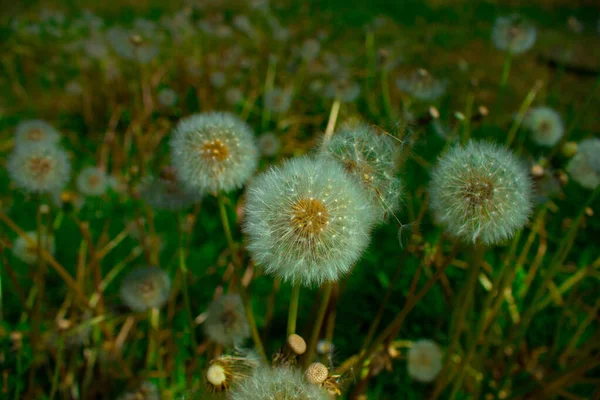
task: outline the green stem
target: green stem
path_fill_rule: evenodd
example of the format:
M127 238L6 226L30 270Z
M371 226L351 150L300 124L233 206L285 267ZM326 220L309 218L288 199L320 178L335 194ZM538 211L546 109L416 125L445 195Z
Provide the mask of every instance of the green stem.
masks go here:
M328 282L323 285L323 293L320 305L318 310L316 319L314 324L307 351L304 361L304 367L308 366L312 359L316 350L317 343L321 329L328 307L333 287L333 282Z
M503 67L500 85L500 90L504 89L507 84L510 72L512 60L512 53L511 51L507 51L504 62Z
M541 81L538 81L528 93L520 108L517 116L507 136L506 146L509 147L511 146L516 136L518 130L521 125L527 111L531 105L542 85Z
M226 196L221 192L218 197L218 201L219 209L223 227L229 248L232 253L232 257L234 257L235 243L234 243L230 227L229 220L226 209L225 204L225 200Z
M50 400L53 400L56 394L58 387L59 378L61 366L63 361L64 347L64 340L61 336L58 341L58 347L56 363L54 372L52 380L52 385L50 393Z
M292 291L290 301L288 316L287 335L288 337L296 332L296 325L298 310L300 290L300 284L297 282L295 282L292 287Z
M189 291L188 274L188 270L186 265L183 235L183 225L181 215L178 213L179 246L178 254L179 256L179 266L182 282L182 289L184 300L184 305L188 321L188 328L190 331L190 339L193 349L192 354L196 354L197 346L195 335L195 323L191 309Z

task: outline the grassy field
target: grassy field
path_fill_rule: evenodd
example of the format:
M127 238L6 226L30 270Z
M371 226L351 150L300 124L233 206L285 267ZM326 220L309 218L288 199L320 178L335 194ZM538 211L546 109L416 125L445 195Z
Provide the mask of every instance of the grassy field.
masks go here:
M0 34L0 166L0 399L302 399L325 398L372 399L600 399L599 251L598 144L600 97L600 9L592 2L443 1L299 2L238 1L165 2L131 1L84 5L69 1L2 6ZM369 189L377 178L375 210L385 215L385 223L369 225L370 242L350 271L333 280L300 287L264 270L267 258L258 258L254 237L244 225L253 212L247 204L263 173L307 154L313 157L345 131L362 128L394 150L374 157L389 158L390 171L361 170L358 181ZM470 140L489 141L508 151L532 184L532 195L524 194L532 212L508 202L506 209L528 216L502 239L483 243L480 236L455 232L440 215L453 208L437 204L431 174L450 149L467 145ZM177 161L170 143L182 118L212 111L229 111L251 128L251 143L238 150L251 160L237 173L250 176L237 187L200 189L166 167ZM324 397L293 391L275 397L264 384L249 397L238 393L263 372L297 370L302 374L313 360L327 366L327 377L319 389L300 379ZM519 55L499 48L491 37L497 19L517 13L536 31L533 46ZM226 343L208 331L215 323L208 306L227 293L240 300L234 314L216 318L223 337L238 321L246 332ZM540 145L531 123L534 110L548 106L559 115L560 136L549 145ZM13 161L35 148L40 132L58 165ZM237 372L226 379L232 390L214 393L209 366L233 364ZM147 275L126 279L136 266L157 266L168 278L143 286ZM293 331L304 337L312 354L291 357L285 339ZM383 204L381 188L399 179L403 190L393 189L399 206ZM436 342L438 351L414 360L421 338ZM162 202L170 195L184 205L168 211ZM95 167L96 180L80 178L86 167ZM209 150L228 159L229 153L213 143ZM430 371L431 379L422 379L414 369ZM514 183L502 189L513 195L519 186ZM457 176L470 169L467 163L453 172ZM64 161L71 169L51 170ZM276 382L284 389L291 377ZM341 215L359 219L359 211Z

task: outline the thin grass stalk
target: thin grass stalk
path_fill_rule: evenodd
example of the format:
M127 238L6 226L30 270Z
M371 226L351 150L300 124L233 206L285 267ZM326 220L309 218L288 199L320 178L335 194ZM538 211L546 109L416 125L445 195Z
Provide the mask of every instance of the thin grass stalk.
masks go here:
M179 268L181 277L182 291L184 299L184 305L186 314L188 321L188 326L192 348L192 354L195 354L197 349L197 343L195 335L195 323L191 309L189 292L188 271L186 263L185 250L183 245L184 239L184 235L183 222L180 213L177 213L178 239L179 240L178 247L178 252Z
M509 147L511 146L522 123L525 117L527 111L533 102L539 91L543 85L542 81L537 81L532 88L528 93L523 102L514 121L508 134L507 135L506 146Z

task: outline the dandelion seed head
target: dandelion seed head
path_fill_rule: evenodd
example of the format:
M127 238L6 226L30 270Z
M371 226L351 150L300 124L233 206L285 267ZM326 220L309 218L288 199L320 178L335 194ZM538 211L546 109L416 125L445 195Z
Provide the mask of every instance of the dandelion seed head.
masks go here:
M283 113L289 110L292 100L291 91L276 87L266 92L264 101L266 109L274 113Z
M14 242L12 249L14 256L27 264L31 265L35 264L38 258L38 232L36 231L25 232L26 237L31 240L27 240L23 237L17 237ZM49 235L47 232L43 231L41 237L41 242L44 249L53 256L55 253L55 240L53 235Z
M239 295L235 294L231 294L222 296L212 301L208 309L207 316L204 325L206 335L214 342L226 346L237 346L250 336L250 330L242 301Z
M533 46L536 40L537 32L535 27L527 22L518 15L514 14L510 16L497 18L492 31L492 40L497 48L501 50L509 51L514 54L519 54L525 52Z
M211 112L190 116L180 121L175 130L171 141L172 155L172 162L177 172L178 179L189 188L198 192L207 192L216 193L222 191L226 192L241 187L255 170L258 162L258 153L252 131L245 123L231 113Z
M470 141L466 146L456 146L442 156L434 170L430 186L431 206L435 218L451 235L473 243L479 241L489 245L498 243L510 237L527 222L532 206L532 183L526 168L508 149L485 142Z
M246 220L244 228L249 240L248 249L255 261L268 273L280 276L283 280L299 282L309 286L336 280L350 270L368 244L370 230L373 224L375 215L367 193L358 182L346 173L341 165L330 159L302 157L288 161L280 167L273 168L257 177L249 187L245 209Z
M177 94L173 89L169 88L162 88L158 93L158 101L161 106L166 107L174 107L177 103L178 99L178 95Z
M143 180L139 189L141 198L145 200L150 206L158 210L179 211L197 203L202 199L203 194L192 190L181 184L177 177L175 168L171 166L164 167L158 176L154 177L149 177Z
M432 382L440 372L442 367L442 352L439 346L433 341L426 339L421 339L414 342L408 351L407 359L408 363L408 374L414 379L421 382Z
M105 193L108 186L108 177L105 171L96 167L85 167L80 172L77 178L76 182L79 192L87 196L99 196Z
M149 267L142 267L132 270L124 279L121 284L120 293L122 301L132 310L138 312L142 312L152 308L161 308L166 302L170 294L171 286L171 280L165 271L155 266Z
M447 88L447 81L443 80L437 80L434 76L424 69L418 69L410 74L396 80L396 86L402 91L421 101L432 101L437 99L443 95Z
M41 120L27 120L19 123L16 128L15 133L15 146L20 146L24 144L37 143L49 146L56 145L60 140L60 135L58 131L45 121Z
M525 126L530 130L530 137L535 143L541 146L553 146L560 140L564 133L564 127L562 119L556 110L546 107L538 107L530 110L523 122Z
M281 146L281 141L274 133L268 132L261 135L257 138L257 145L259 150L262 155L269 157L273 157L277 155L279 151Z
M577 152L569 162L566 169L567 173L577 182L586 189L594 190L600 183L600 139L596 138L591 138L582 141L577 144Z
M66 184L70 178L71 166L66 152L57 146L40 143L30 143L17 146L8 158L7 169L11 178L17 186L29 192L51 192L60 191Z
M305 372L305 374L307 381L313 384L317 385L321 385L326 381L329 376L329 371L327 367L323 364L319 362L316 362L309 365Z

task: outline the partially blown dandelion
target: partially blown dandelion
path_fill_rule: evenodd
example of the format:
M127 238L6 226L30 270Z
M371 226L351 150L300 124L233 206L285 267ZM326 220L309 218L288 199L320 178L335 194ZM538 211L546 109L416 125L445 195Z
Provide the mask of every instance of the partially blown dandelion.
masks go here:
M303 157L286 162L282 167L273 168L255 179L249 189L245 209L246 219L244 229L249 239L249 250L254 260L269 273L280 276L283 280L312 285L335 280L350 270L368 244L370 230L374 220L374 211L369 201L368 193L333 160Z
M252 377L244 380L238 385L235 386L230 393L230 400L270 400L274 399L281 400L329 400L329 394L323 389L316 385L309 383L300 371L292 368L281 367L277 368L265 367L260 367L255 372Z
M206 384L210 393L229 391L232 386L251 376L254 371L260 364L259 360L253 353L243 353L231 355L223 355L211 361L206 373Z
M207 317L204 323L206 335L214 342L226 346L239 345L250 336L250 328L245 313L242 301L239 295L235 294L231 294L217 298L210 304Z
M370 194L373 203L379 211L379 218L382 222L385 216L388 216L398 210L402 189L401 181L395 176L397 171L396 164L398 148L390 137L378 134L373 128L365 124L356 124L344 127L333 136L322 153L326 156L339 161L348 173L357 179Z
M161 308L166 302L169 296L171 287L171 281L166 272L159 268L154 266L150 267L141 267L133 270L125 278L121 284L120 290L120 294L123 301L128 307L134 311L140 312L145 311L151 308Z
M564 126L560 115L553 109L546 107L538 107L529 112L524 121L524 125L531 131L530 135L532 140L537 144L541 146L552 146L556 144L564 134Z
M212 192L229 191L242 186L257 167L258 158L257 150L252 131L245 123L231 113L212 112L211 113L197 114L186 118L180 121L175 130L171 141L172 153L172 161L180 181L190 188L199 192Z
M108 178L105 171L96 167L86 167L81 170L77 178L76 182L78 190L83 194L87 196L99 196L105 193L108 186Z
M489 245L497 243L509 237L526 223L531 210L532 183L526 169L509 150L484 142L471 141L465 146L456 146L443 156L434 170L430 187L431 195L431 206L435 217L452 235L474 243L479 241Z
M29 192L56 192L61 190L66 184L70 177L71 168L66 152L57 146L49 145L41 143L31 143L17 146L8 158L7 167L10 176L17 186Z
M408 351L407 362L408 360L408 374L414 379L421 382L432 382L440 372L442 367L442 352L439 346L433 341L426 339L422 339L414 342Z
M50 146L51 145L56 145L60 140L60 135L58 131L45 121L41 120L27 120L19 123L16 128L15 135L15 146L20 146L24 144L34 143L38 143Z

